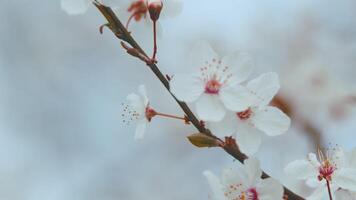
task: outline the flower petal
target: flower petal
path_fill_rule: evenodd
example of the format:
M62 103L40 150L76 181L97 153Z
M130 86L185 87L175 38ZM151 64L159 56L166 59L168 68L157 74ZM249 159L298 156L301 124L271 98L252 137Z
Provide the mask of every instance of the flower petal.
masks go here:
M348 153L347 158L349 162L349 167L354 168L356 169L356 148L353 149L353 150Z
M137 125L135 133L135 140L138 140L143 139L145 132L148 122L145 118L137 122Z
M260 161L255 158L249 158L244 161L244 166L245 170L247 173L249 181L248 184L250 186L255 186L261 179L262 174L262 170L260 168Z
M254 96L254 100L253 104L256 106L264 106L268 105L273 98L277 93L280 88L279 79L277 74L275 73L269 72L271 73L266 73L261 75L255 79L251 80L247 85L247 87L255 97Z
M222 66L228 66L233 75L232 77L233 83L240 83L246 80L250 75L252 71L253 67L252 60L248 54L236 51L236 52L227 55L223 57L222 62Z
M147 93L145 85L140 85L138 89L139 94L141 95L141 99L142 99L145 106L147 106L149 102L149 100L147 96Z
M145 106L143 101L141 97L138 95L134 93L130 94L129 94L126 99L128 100L128 103L132 110L136 112L137 113L139 114L137 115L143 116L145 112Z
M169 18L175 17L181 13L183 9L183 4L182 0L166 0L163 5L163 9L161 15L164 18L170 17Z
M262 140L262 133L257 129L248 124L248 122L244 123L245 122L239 122L237 126L237 130L236 137L237 143L241 151L249 156L255 154L258 150Z
M305 160L295 160L287 165L284 170L286 174L292 177L296 177L294 178L305 180L311 177L314 177L316 180L318 173L316 169L309 161Z
M324 187L320 187L316 188L312 194L305 199L309 200L321 200L328 199L328 192L326 188Z
M337 174L334 178L333 180L335 184L336 185L344 189L356 191L356 169L346 168L342 168L340 169L339 169Z
M84 14L86 12L90 5L90 1L86 0L61 0L61 7L67 14L72 15Z
M210 62L214 59L218 59L219 57L216 53L212 48L208 42L204 41L200 41L196 43L191 51L190 59L192 67L195 68L200 68L206 65L206 62Z
M248 90L244 87L239 85L235 85L235 86L222 87L219 93L219 96L221 100L224 104L227 109L232 111L239 112L246 110L251 104L252 97Z
M349 191L341 189L340 189L335 192L335 196L337 200L356 200L356 194L353 194Z
M197 113L198 116L201 120L214 122L221 121L224 117L226 112L224 107L222 103L219 99L217 95L212 95L204 94L199 97L199 98L196 103Z
M230 112L226 114L222 121L216 122L211 122L207 123L207 126L216 136L221 137L230 136L236 133L237 128L237 122L236 115L232 112Z
M188 75L178 74L174 76L170 82L170 91L174 94L176 98L182 101L189 103L194 101L198 99L199 96L203 93L204 89L204 84L201 79L200 79L195 75Z
M215 198L213 199L220 200L225 200L225 197L223 191L223 187L218 177L214 175L211 171L204 171L203 174L207 179L210 186L213 192Z
M268 179L263 179L260 184L256 187L256 189L258 193L258 198L262 200L272 200L283 199L283 186L277 181L272 178L266 178Z
M224 169L222 173L222 179L221 181L224 186L228 187L231 185L240 185L234 192L238 193L247 190L249 185L247 184L249 180L249 178L247 173L245 170L244 166L240 163L233 163L233 165Z
M278 108L270 106L268 106L262 109L254 110L254 114L251 120L252 120L256 127L270 136L274 136L279 135L284 133L289 129L291 121L289 117L280 110Z

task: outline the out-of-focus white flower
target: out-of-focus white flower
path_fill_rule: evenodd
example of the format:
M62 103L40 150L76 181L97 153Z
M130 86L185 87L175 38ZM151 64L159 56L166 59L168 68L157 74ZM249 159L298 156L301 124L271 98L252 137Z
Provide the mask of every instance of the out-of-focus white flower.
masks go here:
M356 192L356 148L350 152L344 152L342 148L336 147L327 151L327 155L325 157L319 150L319 161L316 155L311 152L306 160L297 160L290 163L286 166L285 171L287 174L291 176L301 180L305 180L308 186L316 188L314 192L306 199L310 200L321 200L328 199L327 180L331 185L331 190L333 195L337 194L338 190L340 198L347 196L346 191L349 191L350 196L352 193L350 192ZM345 190L345 191L340 193L340 190Z
M285 133L288 129L290 125L290 118L279 109L268 105L279 89L280 88L277 73L266 73L247 83L247 88L252 97L250 100L250 107L243 111L239 112L229 112L222 121L218 123L214 122L208 123L208 127L217 135L221 137L236 134L237 141L242 152L248 155L252 155L257 152L262 140L263 132L269 136L276 136Z
M237 52L228 55L222 58L218 56L208 43L204 42L200 42L193 48L192 57L192 67L198 69L197 71L191 74L175 74L171 81L171 92L180 100L189 103L195 102L198 116L201 120L208 121L219 121L223 119L226 113L226 109L234 111L242 111L246 109L251 105L250 94L246 88L240 85L240 83L244 82L250 74L252 69L250 58L245 54Z
M88 9L94 0L61 0L61 7L67 14L72 15L84 14ZM121 0L123 1L117 0L98 0L96 1L102 4L108 6L115 5L120 2L122 3L124 2L128 2L128 0ZM123 5L125 4L120 4Z
M148 5L153 3L152 1L142 0L98 0L96 1L104 5L119 9L120 12L126 12L127 14L131 13L134 18L138 20L145 18L148 11ZM85 13L91 4L95 0L61 0L61 6L64 11L71 15L76 15ZM183 6L183 2L180 0L163 0L164 9L162 11L162 17L174 17L181 13Z
M260 166L258 159L250 158L245 160L243 165L239 163L233 163L237 165L223 170L221 179L217 178L211 171L206 171L203 173L206 177L213 192L213 200L279 200L283 198L283 188L281 184L277 181L271 178L261 179L262 172Z
M149 101L147 95L146 89L144 85L140 85L138 89L139 94L133 93L128 95L127 97L128 105L125 106L124 110L124 114L122 115L125 119L124 120L125 123L129 123L133 121L136 122L137 125L135 133L135 139L142 139L144 136L145 131L148 124L151 120L156 114L155 110L149 107Z

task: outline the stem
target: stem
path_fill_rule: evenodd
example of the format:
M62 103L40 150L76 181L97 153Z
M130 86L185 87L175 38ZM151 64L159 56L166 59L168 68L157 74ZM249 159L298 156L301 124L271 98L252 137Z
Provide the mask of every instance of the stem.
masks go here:
M157 116L167 117L168 118L177 119L181 120L186 121L186 118L182 117L180 117L172 115L161 113L156 113Z
M137 13L136 12L132 14L127 21L125 28L128 30L129 25L131 21L136 15Z
M108 21L111 29L115 35L122 35L125 39L125 41L129 43L132 47L136 49L143 55L147 57L146 53L129 33L125 28L121 22L114 13L111 8L105 6L94 2L94 4ZM157 65L153 62L147 63L151 70L157 77L172 96L184 112L189 120L195 127L201 133L214 138L220 141L222 140L214 135L207 129L202 125L198 119L193 113L186 103L179 101L170 91L169 82L159 69ZM248 157L241 152L235 142L235 145L228 146L224 147L224 150L233 157L241 162L242 162ZM289 200L303 200L305 199L289 190L288 188L284 187L284 191L285 195L287 195ZM270 176L263 172L262 178L267 178Z
M153 37L154 43L153 52L152 61L154 62L156 60L157 48L157 32L156 28L157 30L156 24L157 24L156 22L158 21L154 20L153 21L153 35L154 39Z
M330 181L326 180L328 190L329 198L330 200L334 199L332 197L331 187L330 186Z

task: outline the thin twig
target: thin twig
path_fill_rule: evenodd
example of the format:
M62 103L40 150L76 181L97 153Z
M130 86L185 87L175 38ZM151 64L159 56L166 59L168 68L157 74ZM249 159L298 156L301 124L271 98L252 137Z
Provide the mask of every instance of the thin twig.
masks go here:
M134 48L138 50L144 56L148 57L146 53L134 39L130 34L125 27L117 17L110 7L105 6L94 2L94 4L108 21L110 25L109 27L116 36L120 34L122 40L126 41L128 43ZM209 131L211 130L206 129L198 119L193 113L186 103L179 101L170 91L169 81L166 78L161 72L158 67L154 62L146 63L172 96L179 105L184 112L191 123L202 133L206 135L214 138L220 141L223 141L218 138ZM240 151L235 141L231 144L223 146L224 150L233 157L241 162L243 162L248 157ZM289 200L303 200L305 199L290 191L288 188L284 187L284 191L285 195L287 195ZM267 178L270 176L264 172L263 173L262 178Z

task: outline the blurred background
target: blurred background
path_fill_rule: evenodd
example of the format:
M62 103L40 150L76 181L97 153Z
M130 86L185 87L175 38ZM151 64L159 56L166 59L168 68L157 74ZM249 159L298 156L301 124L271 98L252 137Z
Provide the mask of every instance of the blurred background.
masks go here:
M178 200L209 199L210 189L201 171L209 168L219 175L222 168L234 160L220 149L196 149L184 138L196 129L171 120L153 120L143 141L133 141L134 127L121 123L122 106L126 95L137 90L139 84L146 84L152 105L159 111L180 115L184 114L144 64L129 56L121 49L117 39L107 30L101 36L97 28L106 21L92 5L85 15L70 16L60 9L60 1L26 0L2 0L0 8L0 200L134 200L141 199L158 200L163 199ZM282 89L274 103L286 111L293 119L292 127L286 134L273 138L266 138L257 156L261 161L263 169L296 191L308 194L308 190L299 182L284 176L282 169L289 161L302 158L319 146L340 145L348 150L356 146L354 138L356 133L356 2L352 0L324 1L296 0L292 1L272 0L263 1L251 0L184 0L184 9L178 17L161 21L161 32L158 55L159 65L164 73L171 74L190 71L187 59L192 44L199 39L208 40L221 55L236 50L248 52L254 59L256 69L253 78L262 72L275 71L280 74ZM151 32L141 23L133 23L133 34L147 51L151 52Z

